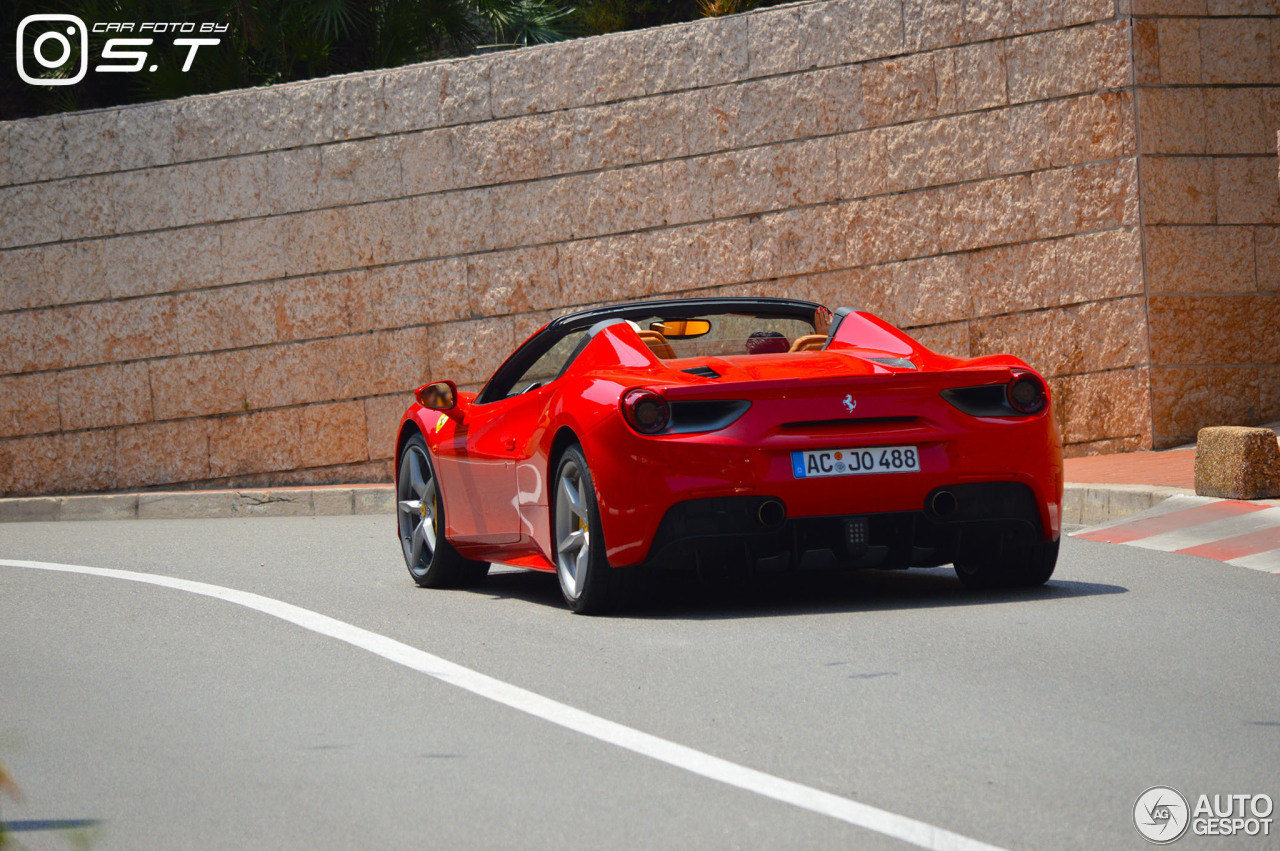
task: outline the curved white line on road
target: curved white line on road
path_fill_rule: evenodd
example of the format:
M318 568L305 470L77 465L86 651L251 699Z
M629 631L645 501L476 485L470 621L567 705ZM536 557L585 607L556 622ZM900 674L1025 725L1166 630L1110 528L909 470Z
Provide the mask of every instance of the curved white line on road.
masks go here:
M1003 851L999 848L920 821L752 769L611 721L488 676L397 641L307 609L253 593L173 577L112 569L42 562L0 559L0 566L70 573L131 581L174 589L226 601L275 617L324 636L334 638L483 697L570 730L708 778L933 851Z

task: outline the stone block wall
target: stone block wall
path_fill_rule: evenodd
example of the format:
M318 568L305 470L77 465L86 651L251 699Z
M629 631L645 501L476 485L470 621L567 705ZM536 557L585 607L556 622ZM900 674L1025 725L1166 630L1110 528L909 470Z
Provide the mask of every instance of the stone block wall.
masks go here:
M1135 0L1135 11L1154 13L1134 21L1135 68L1149 311L1153 436L1157 447L1192 441L1200 426L1245 425L1280 418L1280 198L1270 177L1276 169L1276 134L1280 122L1280 2L1260 0L1191 0L1141 3Z
M560 311L648 295L778 294L873 310L939 350L964 356L1011 350L1049 375L1069 454L1146 447L1206 424L1185 386L1220 389L1223 376L1248 377L1227 417L1280 417L1272 326L1256 318L1275 304L1276 152L1255 150L1239 128L1274 139L1275 112L1250 113L1251 97L1269 105L1280 38L1274 4L1117 0L821 0L696 23L277 87L0 124L0 494L387 479L395 426L414 386L434 377L476 386L519 341ZM1247 59L1234 57L1219 24L1256 34ZM1199 125L1174 99L1200 99Z

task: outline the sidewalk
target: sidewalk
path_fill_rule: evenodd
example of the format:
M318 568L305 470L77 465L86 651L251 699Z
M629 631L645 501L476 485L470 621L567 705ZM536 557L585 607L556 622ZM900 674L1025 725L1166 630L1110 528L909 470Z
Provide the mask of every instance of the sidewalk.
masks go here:
M1066 459L1064 463L1065 481L1077 483L1136 485L1194 489L1195 446L1160 451L1142 451L1109 455L1086 456Z
M1091 526L1112 521L1147 510L1176 495L1194 495L1195 447L1158 451L1146 451L1071 458L1064 460L1064 475L1066 482L1064 489L1063 524Z
M0 499L0 522L78 520L160 519L188 519L283 516L326 516L380 514L393 514L395 509L394 490L392 484L356 484L352 485L214 490L164 491L71 496L48 496Z
M20 521L207 518L278 516L322 516L395 513L395 498L391 483L226 490L164 491L74 496L49 496L0 499L0 523ZM1144 451L1065 459L1065 488L1062 523L1071 526L1105 524L1149 509L1174 496L1194 496L1195 446L1158 451ZM1276 429L1280 422L1267 425Z
M1070 534L1083 539L1199 556L1270 573L1280 573L1280 500L1230 500L1196 496L1194 490L1195 446L1169 450L1067 459L1064 464L1066 479L1090 484L1070 484L1066 489L1078 496L1064 500L1064 523L1088 526ZM1074 517L1069 513L1072 506L1079 506L1080 514Z
M47 496L0 499L0 522L79 520L211 518L281 516L324 516L394 513L394 491L389 483L330 486L146 492L69 496ZM1071 525L1095 525L1148 509L1172 495L1192 493L1194 450L1170 450L1068 459L1065 463L1067 483L1063 511L1063 523Z
M1064 464L1067 482L1150 486L1194 489L1195 443L1160 451L1143 451L1110 455L1101 455L1067 459ZM1280 439L1280 420L1259 426L1271 429Z
M1197 555L1267 572L1280 573L1280 500L1232 501L1195 496L1194 488L1195 450L1193 446L1161 451L1147 451L1066 459L1062 515L1063 533L1087 539ZM140 519L145 520L362 515L395 515L395 496L392 484L360 484L329 486L154 492L0 499L0 522Z

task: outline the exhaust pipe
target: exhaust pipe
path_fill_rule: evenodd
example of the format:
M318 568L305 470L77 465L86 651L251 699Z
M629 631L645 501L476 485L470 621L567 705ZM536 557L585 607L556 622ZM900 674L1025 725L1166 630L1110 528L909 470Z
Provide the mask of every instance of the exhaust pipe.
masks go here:
M958 507L958 502L956 496L951 492L947 490L939 490L931 497L929 505L930 509L934 515L941 518L946 517L954 513Z
M763 528L770 531L780 528L786 519L786 510L781 500L770 498L761 502L757 511L757 519Z

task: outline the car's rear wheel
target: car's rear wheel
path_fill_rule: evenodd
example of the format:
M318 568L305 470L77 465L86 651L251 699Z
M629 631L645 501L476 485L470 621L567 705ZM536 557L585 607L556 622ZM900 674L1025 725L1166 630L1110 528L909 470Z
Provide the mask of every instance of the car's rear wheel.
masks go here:
M593 614L622 609L636 601L639 574L636 568L612 568L607 559L594 486L589 467L580 446L572 445L564 450L556 467L552 522L553 542L556 548L556 570L563 596L570 609L576 613Z
M957 561L954 566L957 576L966 587L974 589L1029 587L1044 584L1053 575L1060 546L1060 540L1040 542L1030 546L1010 549L995 558Z
M490 563L468 559L460 555L444 536L444 508L439 486L425 441L421 436L415 434L406 441L400 457L397 496L398 529L406 564L414 582L423 587L459 587L476 584L487 575Z

